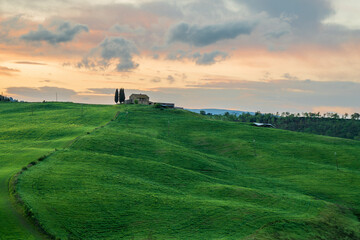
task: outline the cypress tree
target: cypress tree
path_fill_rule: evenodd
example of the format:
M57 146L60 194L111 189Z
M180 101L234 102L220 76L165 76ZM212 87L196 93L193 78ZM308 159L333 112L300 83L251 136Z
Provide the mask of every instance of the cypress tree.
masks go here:
M124 88L121 88L120 91L119 97L119 101L120 103L124 103L125 101L125 95Z
M115 100L114 98L116 105L119 101L119 98L118 89L116 89L115 94Z
M122 103L121 100L121 96L122 92L121 94L122 89L121 91L122 88L120 88L119 91L119 96L118 94L119 100L120 105Z

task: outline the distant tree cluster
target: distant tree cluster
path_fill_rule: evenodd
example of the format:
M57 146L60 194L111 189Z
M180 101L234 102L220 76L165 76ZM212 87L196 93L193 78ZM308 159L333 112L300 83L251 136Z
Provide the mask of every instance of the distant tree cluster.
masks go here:
M326 113L321 115L320 113L312 113L292 114L288 112L273 114L270 113L264 114L257 112L255 114L245 113L238 115L227 112L223 115L216 115L206 114L212 116L212 118L241 122L250 122L269 123L280 129L324 135L328 136L345 138L357 140L360 140L360 114L358 113L340 115L336 113Z
M0 96L0 102L18 102L18 100L11 98L13 97L8 97L1 95Z
M124 88L120 88L120 90L118 89L115 90L115 95L114 100L116 104L118 103L123 104L121 103L125 103L125 93Z

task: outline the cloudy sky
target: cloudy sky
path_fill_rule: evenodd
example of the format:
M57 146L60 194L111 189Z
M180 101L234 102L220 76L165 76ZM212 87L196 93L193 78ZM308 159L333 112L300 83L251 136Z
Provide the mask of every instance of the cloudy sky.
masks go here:
M134 93L147 93L153 101L175 102L179 106L190 108L221 108L268 112L336 111L340 113L360 112L360 17L360 1L355 0L158 0L31 0L0 0L0 93L29 101L55 100L56 93L60 101L113 104L113 89L124 87L127 95Z

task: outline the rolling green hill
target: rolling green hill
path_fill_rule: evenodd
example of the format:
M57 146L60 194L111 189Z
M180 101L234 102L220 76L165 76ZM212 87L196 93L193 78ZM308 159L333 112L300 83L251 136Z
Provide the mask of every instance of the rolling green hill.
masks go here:
M0 240L17 239L39 239L43 236L17 212L12 203L8 190L8 182L11 177L29 163L50 152L54 151L55 148L62 148L69 144L73 139L99 126L104 124L113 118L117 110L112 106L96 106L88 105L82 106L78 104L62 103L0 103Z
M0 239L38 239L47 238L15 210L8 192L8 179L23 167L42 156L51 153L47 158L24 171L18 178L16 189L31 214L49 234L61 239L287 239L360 239L360 170L360 142L272 129L255 128L243 123L212 120L183 110L162 110L144 106L99 106L64 103L13 103L0 105ZM118 113L116 120L110 121ZM340 165L337 172L336 161Z
M212 120L194 113L180 110L162 110L151 107L136 106L97 107L104 112L93 114L93 119L84 121L76 132L76 127L70 129L71 134L60 128L55 134L70 136L82 134L69 148L58 150L42 161L22 173L19 177L16 188L27 207L48 233L61 239L295 239L360 239L360 158L360 142L273 129L254 128L247 124ZM92 131L84 129L109 119L114 110L121 111L116 120L105 126ZM46 145L42 151L38 150L38 156L50 151L55 147L55 143L49 144L42 135L41 142ZM70 117L65 109L60 121ZM22 155L28 162L33 158ZM38 131L45 131L46 123ZM18 140L27 141L25 135ZM337 172L336 161L340 165ZM61 108L68 108L65 103ZM48 139L54 141L50 134Z

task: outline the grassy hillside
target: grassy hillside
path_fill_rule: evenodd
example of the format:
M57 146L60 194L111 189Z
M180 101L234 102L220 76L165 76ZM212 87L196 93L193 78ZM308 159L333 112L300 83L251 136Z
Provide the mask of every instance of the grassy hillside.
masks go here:
M179 110L162 110L144 106L121 106L121 113L117 119L105 127L84 135L69 148L57 151L40 163L26 171L20 176L17 189L23 199L44 228L50 233L62 239L275 239L360 239L360 170L360 142L272 129L255 128L245 124L212 120L193 113ZM52 149L53 145L38 153L40 155ZM340 170L335 169L338 160Z
M79 104L61 103L1 103L0 106L0 239L39 239L41 236L32 225L27 222L14 208L8 192L8 182L11 177L23 167L32 161L36 161L39 157L52 151L56 148L60 149L64 147L72 140L78 136L90 131L100 125L104 124L114 117L117 110L111 106L94 106L86 105L82 108Z

